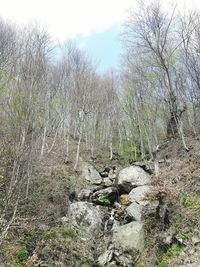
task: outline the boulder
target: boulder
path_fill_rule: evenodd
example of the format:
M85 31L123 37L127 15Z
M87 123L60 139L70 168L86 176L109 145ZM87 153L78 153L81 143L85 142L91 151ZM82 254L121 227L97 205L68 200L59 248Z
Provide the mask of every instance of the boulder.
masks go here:
M141 205L137 204L139 203L133 202L126 210L127 216L131 218L132 220L137 221L141 221L142 217L142 209Z
M143 223L141 222L132 222L115 229L113 232L112 244L114 248L113 257L116 263L117 261L117 266L125 266L129 267L134 266L134 264L143 250L144 246L144 236Z
M150 175L143 170L143 169L138 166L131 166L126 168L125 168L120 171L118 177L118 184L122 192L129 193L133 188L150 184Z
M137 222L135 221L119 227L113 230L113 234L112 243L114 246L114 247L123 250L120 252L124 251L129 250L136 250L142 252L144 247L144 234L143 223L141 222Z
M81 175L88 181L92 184L98 185L102 183L102 178L99 173L93 166L86 163L81 162L83 163L80 166Z
M116 188L114 187L110 187L94 192L91 197L91 201L96 204L105 205L111 205L115 202L118 195L118 192Z
M149 201L148 200L144 200L146 195L146 193L150 192L151 188L150 186L146 185L142 186L140 186L133 189L131 191L129 194L129 201L132 202L136 202L141 205L146 206L144 205L148 205Z
M103 231L103 221L102 219L103 215L100 209L100 207L96 206L95 207L92 203L84 202L75 202L70 205L69 212L69 220L71 225L70 226L74 229L81 235L85 237L91 236L92 235L93 237L97 235L102 229Z
M103 266L101 267L109 266L107 267L113 266L130 267L135 266L135 263L143 250L144 246L144 236L143 223L141 222L132 222L125 225L119 227L115 229L113 229L113 234L112 239L107 249L104 253L100 255L95 266Z

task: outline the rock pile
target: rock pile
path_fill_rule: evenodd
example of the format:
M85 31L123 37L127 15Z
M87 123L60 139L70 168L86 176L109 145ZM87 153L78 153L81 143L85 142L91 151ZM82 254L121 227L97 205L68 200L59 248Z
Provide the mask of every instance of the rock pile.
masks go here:
M144 245L143 214L146 206L151 206L151 202L144 199L147 192L151 191L150 180L150 175L138 166L131 166L123 169L118 172L115 167L111 168L106 168L99 172L92 166L83 163L80 169L81 173L89 183L87 187L78 192L74 202L71 203L69 211L69 219L71 227L75 229L79 233L82 238L86 238L90 241L95 253L96 262L94 266L119 266L130 267L134 265L143 249Z

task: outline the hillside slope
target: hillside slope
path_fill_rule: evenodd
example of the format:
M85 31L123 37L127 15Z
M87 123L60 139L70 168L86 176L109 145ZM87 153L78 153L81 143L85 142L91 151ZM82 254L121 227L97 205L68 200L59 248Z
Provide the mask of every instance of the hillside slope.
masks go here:
M94 192L103 188L112 188L112 185L92 185L81 175L81 171L73 172L73 162L64 164L64 156L58 151L62 151L57 142L51 153L41 163L39 167L35 168L31 183L29 197L20 203L15 222L11 226L8 236L0 248L0 266L24 267L39 266L47 266L51 267L58 266L97 266L97 260L100 255L110 243L110 233L105 232L105 225L96 234L96 241L92 240L93 231L86 236L87 228L80 217L82 229L73 227L72 219L69 215L70 206L77 201L83 201L83 197L79 195L84 189L86 193L90 190ZM173 140L161 145L157 158L160 166L160 176L151 175L152 192L146 198L155 199L158 192L165 192L165 202L169 211L169 227L164 228L156 216L156 211L144 214L144 249L136 263L125 266L149 267L153 266L186 267L198 267L200 250L200 140L188 139L191 147L189 152L185 152L178 140ZM121 159L116 159L110 162L108 157L101 157L101 150L95 162L85 162L82 158L80 164L87 164L92 165L101 173L111 170L114 165L118 172L125 167L131 165ZM99 212L103 225L108 220L113 208L104 198L105 205L96 206L95 202L90 197L91 204L86 200L87 205L94 208L91 212ZM130 223L124 221L124 209L115 211L115 217L121 223L123 218L123 224ZM114 265L108 262L103 266L121 266L116 260ZM119 195L126 196L124 192L119 191ZM125 208L128 203L120 203ZM86 150L81 156L87 155Z

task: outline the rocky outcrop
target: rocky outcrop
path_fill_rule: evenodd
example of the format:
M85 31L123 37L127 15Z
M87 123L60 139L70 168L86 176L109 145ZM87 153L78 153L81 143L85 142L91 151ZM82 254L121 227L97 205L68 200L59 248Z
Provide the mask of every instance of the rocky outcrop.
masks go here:
M144 245L143 218L143 212L150 202L144 199L147 193L151 190L150 181L150 175L138 166L132 166L121 170L118 175L117 180L115 179L117 174L116 168L106 168L98 173L93 166L81 163L81 172L85 179L91 183L86 188L82 189L77 193L77 202L70 203L69 220L71 227L77 231L84 239L88 240L95 252L98 259L94 266L103 266L107 267L116 266L130 267L134 265L143 249Z
M83 163L83 161L80 165L80 171L82 176L88 181L92 184L98 185L102 183L102 178L99 173L93 166L86 163Z
M145 186L140 186L133 189L131 191L129 194L129 201L132 202L136 202L140 204L140 205L144 205L145 207L146 203L147 205L149 201L145 200L146 194L150 192L151 188L149 185L143 185Z
M144 240L143 223L141 222L131 222L131 223L124 225L118 228L113 231L113 235L112 242L115 248L120 249L123 251L132 250L138 251L138 252L143 250L144 244Z
M103 226L102 213L99 206L95 206L91 203L83 202L75 202L70 205L69 214L69 216L70 226L74 229L81 235L85 236L96 235L102 230Z
M131 223L124 225L113 230L113 234L112 241L108 248L103 254L99 256L98 261L98 266L118 266L129 267L134 266L134 264L138 258L144 247L144 238L143 223L141 222L131 222Z
M121 189L121 191L128 193L134 188L140 186L142 186L150 184L150 175L146 173L143 169L138 166L132 166L125 168L120 171L118 177L118 185Z

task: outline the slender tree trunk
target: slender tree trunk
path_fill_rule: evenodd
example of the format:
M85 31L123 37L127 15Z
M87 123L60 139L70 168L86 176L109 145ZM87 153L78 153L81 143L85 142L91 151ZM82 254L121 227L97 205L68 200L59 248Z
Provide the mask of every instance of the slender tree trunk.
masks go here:
M42 141L41 151L40 156L42 158L44 154L44 151L46 139L46 134L47 128L45 125L44 129Z

